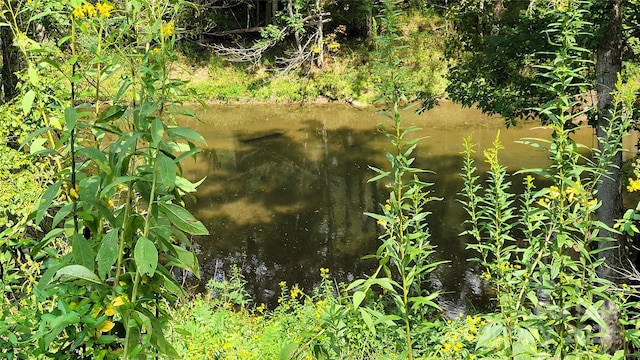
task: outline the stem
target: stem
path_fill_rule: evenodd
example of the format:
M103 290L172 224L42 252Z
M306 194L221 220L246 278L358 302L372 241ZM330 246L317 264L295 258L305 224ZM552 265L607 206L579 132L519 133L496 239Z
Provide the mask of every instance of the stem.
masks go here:
M149 234L151 217L157 184L157 176L158 170L157 159L156 157L159 151L158 148L156 148L151 150L151 151L155 150L154 155L156 156L150 157L154 162L154 171L151 191L149 197L149 203L145 220L143 235L146 239ZM134 280L130 303L135 307L138 287L140 280L140 273L136 268L136 274ZM128 355L131 330L128 319L127 318L126 331L123 357L126 359Z
M101 74L102 66L101 61L98 61L97 68L96 80L95 103L95 114L97 119L99 111L99 98L100 88ZM102 21L100 21L100 25L98 33L98 41L96 54L99 60L101 52L102 39L102 35L103 31Z
M126 321L125 325L126 333L124 341L123 359L127 359L129 355L129 349L131 329L129 325L129 317L130 311L127 311L125 317L124 315ZM140 278L140 274L137 270L134 280L134 285L132 293L132 297L131 304L133 304L135 309L135 298L137 295L137 290Z

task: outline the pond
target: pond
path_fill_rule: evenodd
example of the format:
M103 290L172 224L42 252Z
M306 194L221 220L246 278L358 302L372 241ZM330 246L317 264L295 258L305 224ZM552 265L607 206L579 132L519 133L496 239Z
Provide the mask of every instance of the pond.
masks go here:
M201 269L202 285L209 279L221 280L228 276L230 265L237 264L248 282L247 289L256 303L274 304L279 294L279 282L296 283L308 290L320 281L319 268L329 268L336 282L348 282L370 273L376 262L360 260L365 255L375 253L378 246L376 222L362 213L379 211L379 204L385 202L388 193L383 184L367 182L375 174L368 166L389 168L384 154L390 143L379 131L379 124L386 119L370 110L358 110L347 105L320 104L316 105L219 105L210 107L199 114L201 121L186 124L203 134L208 143L196 160L185 161L182 167L190 180L206 178L188 207L208 228L211 235L194 239ZM460 237L466 213L457 201L462 182L458 175L462 165L462 140L470 134L477 145L476 164L482 172L487 170L481 158L483 149L490 147L499 128L505 149L501 153L501 162L511 171L547 165L546 153L515 142L524 137L548 137L548 129L531 129L539 125L533 122L505 129L502 119L485 115L478 111L443 101L437 108L419 116L406 112L405 122L423 128L416 135L429 137L421 141L415 153L417 166L435 172L424 176L426 181L433 182L432 194L444 200L429 203L431 240L438 248L434 260L449 260L448 264L439 267L429 280L430 287L444 292L439 301L447 314L455 316L469 305L482 307L486 301L477 266L467 260L474 255L465 249L467 239ZM588 145L596 144L592 129L578 131L576 140ZM519 192L521 180L513 178L514 192Z

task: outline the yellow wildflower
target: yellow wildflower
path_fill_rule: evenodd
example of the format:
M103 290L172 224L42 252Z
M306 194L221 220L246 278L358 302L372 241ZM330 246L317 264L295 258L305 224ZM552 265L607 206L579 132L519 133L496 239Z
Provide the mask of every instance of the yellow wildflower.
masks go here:
M596 203L596 200L594 199L588 200L583 198L582 200L581 198L581 203L583 206L590 207Z
M99 306L95 308L92 314L93 319L94 318L97 318L100 314L102 310L102 307Z
M549 197L553 199L560 197L560 195L561 195L558 187L551 185L549 189Z
M384 228L386 228L387 223L386 221L382 219L378 219L377 224Z
M106 307L105 311L105 315L110 316L112 316L116 314L117 313L114 306L112 304L108 304Z
M87 17L91 18L95 16L96 16L97 13L95 8L92 4L88 3L84 5L82 7L87 16Z
M97 3L96 6L95 6L101 17L106 18L110 17L110 11L114 9L114 8L111 4L107 3Z
M175 25L173 21L171 21L162 26L161 31L161 35L168 37L173 35L175 30Z
M72 14L74 18L79 19L83 18L86 15L82 6L77 6L79 7L74 8L72 12Z
M293 286L290 292L292 300L293 299L295 299L302 293L299 288L297 284Z
M281 281L279 284L280 287L285 287L286 285L286 281Z
M385 204L384 208L386 209L384 210L390 211L391 209L391 208L390 204Z
M102 325L98 327L98 331L103 332L107 332L111 330L115 325L116 324L109 320L106 320Z
M628 192L631 192L640 191L640 179L636 178L636 179L629 178L629 184L627 187Z
M255 309L260 313L263 313L265 309L265 305L266 304L262 303Z
M572 202L574 198L574 196L579 194L578 190L572 187L570 187L565 190L566 194L567 192L569 202Z
M561 0L557 2L556 7L559 12L566 12L569 6L569 1L567 0Z
M120 306L124 304L124 302L121 296L118 296L114 298L111 303L114 307L116 307Z
M443 351L448 352L451 348L451 343L447 341L448 342L445 342L443 347Z

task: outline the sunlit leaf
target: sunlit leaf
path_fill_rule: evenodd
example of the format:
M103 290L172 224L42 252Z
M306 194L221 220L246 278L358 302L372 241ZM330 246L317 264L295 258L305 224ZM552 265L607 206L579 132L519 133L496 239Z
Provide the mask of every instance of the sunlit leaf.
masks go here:
M71 236L72 253L73 258L76 264L81 265L85 267L91 271L93 271L94 267L94 257L92 248L91 243L80 234L75 234Z
M165 214L174 225L181 230L194 235L208 235L209 233L205 226L184 208L174 204L166 203L158 203L160 211Z
M51 205L53 199L57 197L61 186L61 182L59 182L52 185L44 192L40 198L40 204L37 210L36 215L36 224L40 224L44 216L44 215Z
M110 272L111 268L115 263L117 259L118 251L118 229L112 229L105 235L101 242L100 247L96 256L96 260L98 267L98 274L100 278L104 280L109 272Z
M145 237L140 237L137 241L134 250L134 258L136 265L137 271L142 274L152 277L156 270L158 262L158 252L153 242Z
M95 273L89 269L81 265L74 264L66 266L57 271L54 278L58 279L61 281L67 281L82 280L98 284L101 284L101 281Z
M154 119L151 124L151 135L153 144L155 145L159 144L163 137L164 133L164 125L160 119L161 118L154 118Z
M159 174L163 185L168 189L171 190L175 187L176 177L176 167L174 161L170 158L162 153L159 153L157 158Z

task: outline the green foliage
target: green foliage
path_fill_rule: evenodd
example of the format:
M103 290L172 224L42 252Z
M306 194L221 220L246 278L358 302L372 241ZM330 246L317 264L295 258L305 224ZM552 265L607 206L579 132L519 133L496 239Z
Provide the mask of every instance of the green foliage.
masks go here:
M457 31L451 33L448 57L452 61L447 92L450 98L467 106L477 106L485 112L492 114L501 114L508 122L514 122L518 117L532 115L530 108L544 104L554 98L554 93L533 85L537 82L535 65L553 62L553 46L545 36L531 36L543 32L548 24L559 21L567 13L556 11L554 3L559 7L570 3L572 7L588 8L590 4L584 1L550 2L504 1L504 7L483 6L478 1L462 1L453 6L449 15ZM576 35L576 43L582 46L593 38L587 31Z
M33 2L5 13L18 39L16 43L27 60L20 103L23 116L39 118L44 125L27 138L31 153L49 159L57 168L51 185L43 192L34 212L35 225L44 228L46 235L31 246L31 256L40 259L44 272L32 274L39 284L22 295L35 310L34 323L24 324L18 313L2 315L13 318L11 332L31 347L25 354L51 356L91 356L96 358L137 357L159 353L173 358L177 354L162 332L168 317L164 302L173 302L184 293L169 269L178 267L198 275L198 263L187 235L207 235L207 229L185 209L182 198L195 190L196 185L182 177L180 161L199 152L195 143L205 141L197 132L174 125L175 117L194 115L175 101L184 96L182 82L169 77L169 63L174 58L175 26L173 19L184 4L126 2L113 5L105 2L91 3L76 1L54 11ZM42 18L59 20L61 38L42 45L28 38L15 20L16 13L37 12L29 21L34 25ZM21 250L10 242L16 235L5 231L0 238L15 250L14 264L20 263ZM103 87L116 84L118 91L112 94ZM109 95L109 104L101 107L100 100ZM53 245L64 243L63 249Z
M593 158L582 156L578 149L585 147L571 140L572 130L567 126L586 111L576 114L573 109L579 102L573 94L584 92L585 50L576 44L576 37L584 24L581 9L570 7L564 12L560 21L551 24L547 34L555 48L552 65L539 66L542 81L539 85L556 97L536 111L546 118L552 131L552 140L527 139L523 142L548 151L552 164L549 169L526 170L522 172L540 175L552 185L536 191L534 176L528 175L524 181L525 192L518 197L508 192L512 184L507 179L506 169L499 164L498 153L502 147L497 136L492 148L484 151L485 160L490 166L486 188L479 184L473 159L473 146L468 139L465 144L465 161L462 174L465 183L463 203L470 217L468 234L476 240L468 246L479 254L478 262L483 265L485 278L495 291L499 312L491 324L483 329L477 344L478 355L498 353L510 358L552 357L567 358L608 358L606 353L621 349L617 334L622 323L628 322L624 299L630 293L618 290L611 282L598 277L597 270L604 265L605 258L598 258L598 242L611 240L599 237L599 231L608 227L594 219L594 213L599 205L595 199L595 187L604 176L613 156L621 150L621 134L628 125L628 118L619 112L599 143L605 144L602 150L592 149ZM635 338L627 336L621 341L636 342Z
M269 312L263 303L251 308L237 302L237 297L199 295L173 312L172 336L175 340L174 344L181 358L198 359L218 358L223 359L330 359L382 358L397 358L388 346L385 337L372 335L357 312L348 311L344 303L348 298L342 294L336 294L327 268L320 270L320 285L310 294L303 293L296 284L290 287L284 282L280 282L280 294L277 307ZM239 274L216 285L216 291L220 294L235 294L244 299L247 294L242 295L244 280Z
M392 169L388 171L372 167L377 174L371 181L385 181L390 191L387 203L381 206L382 214L366 213L382 227L383 232L379 237L382 243L374 256L380 264L374 274L367 278L354 281L348 289L354 289L353 304L373 333L379 324L398 332L404 342L402 351L409 359L413 358L413 342L415 326L422 323L431 310L439 308L434 301L438 294L422 287L427 277L440 263L431 261L430 257L435 251L429 240L430 234L426 222L427 212L424 205L434 200L425 189L431 185L422 181L417 176L425 171L411 166L415 159L411 156L420 139L410 139L409 135L417 129L412 127L404 128L400 115L399 102L406 98L406 92L410 85L406 82L408 69L403 65L399 52L403 48L399 45L397 1L383 1L384 10L380 19L381 31L376 40L376 56L379 60L374 66L382 99L392 109L382 113L391 121L391 130L382 129L394 148L393 153L386 153ZM389 315L364 301L374 288L382 289L389 298L392 311Z
M235 265L233 265L230 271L231 273L228 280L218 281L211 279L206 283L207 295L215 299L217 303L221 304L223 307L246 308L250 301L250 295L245 291L246 282L239 268Z

